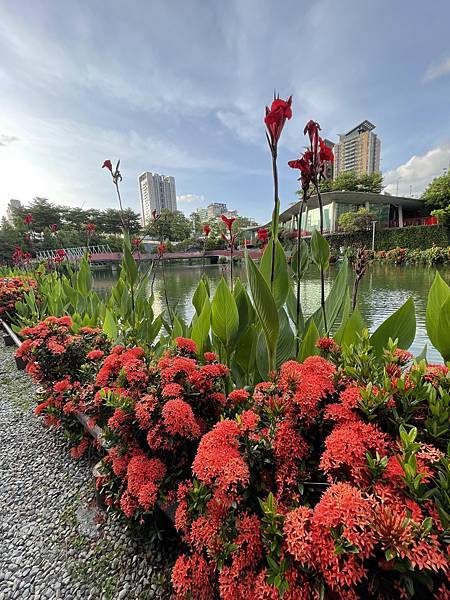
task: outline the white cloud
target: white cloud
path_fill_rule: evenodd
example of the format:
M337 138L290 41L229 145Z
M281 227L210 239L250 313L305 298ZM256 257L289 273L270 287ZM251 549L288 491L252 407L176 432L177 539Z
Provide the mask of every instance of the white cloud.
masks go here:
M205 201L205 199L204 195L188 194L183 194L181 195L177 195L177 202L180 203L201 203Z
M0 147L4 147L9 145L14 142L19 140L20 139L15 136L13 136L4 134L0 134Z
M438 62L435 62L429 65L424 75L424 81L431 81L438 78L442 77L450 73L450 57L447 57Z
M397 181L399 195L409 195L411 189L414 196L420 196L432 179L443 174L444 169L450 168L450 141L429 151L425 154L420 156L414 155L404 164L384 174L384 183L387 184L385 191L395 195L397 192Z

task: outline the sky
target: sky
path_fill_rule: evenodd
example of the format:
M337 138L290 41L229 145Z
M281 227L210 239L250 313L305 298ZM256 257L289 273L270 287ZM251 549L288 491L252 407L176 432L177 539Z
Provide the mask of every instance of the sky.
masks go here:
M321 123L323 136L333 140L366 118L374 124L381 141L381 165L387 192L419 195L433 177L440 175L450 165L450 1L376 0L283 0L136 0L130 1L0 0L0 213L12 197L27 203L36 195L56 203L94 208L116 207L114 189L102 162L121 158L123 204L139 211L138 175L147 170L175 176L179 209L187 214L211 202L224 202L232 209L263 222L269 219L273 200L271 161L264 134L264 110L276 89L282 98L293 95L293 117L285 126L279 148L280 192L282 208L294 201L298 172L287 168L287 161L297 157L304 147L303 125L311 118Z

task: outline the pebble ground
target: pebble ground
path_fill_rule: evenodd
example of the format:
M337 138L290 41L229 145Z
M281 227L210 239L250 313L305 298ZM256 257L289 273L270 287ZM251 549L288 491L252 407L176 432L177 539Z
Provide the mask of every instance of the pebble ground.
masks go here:
M0 600L83 599L123 600L171 598L168 583L176 545L173 535L165 533L159 541L155 533L148 532L140 537L128 530L125 524L98 510L95 504L92 474L93 458L89 457L74 461L69 454L69 449L61 431L44 428L41 419L33 414L35 391L30 379L23 371L17 371L13 356L14 348L6 348L0 338Z

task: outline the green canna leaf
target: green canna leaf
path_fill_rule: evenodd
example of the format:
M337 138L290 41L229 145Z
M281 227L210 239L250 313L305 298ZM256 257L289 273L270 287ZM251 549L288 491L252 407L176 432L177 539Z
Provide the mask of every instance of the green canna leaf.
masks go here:
M237 335L239 328L239 315L235 300L223 276L215 292L211 307L212 309L212 330L222 343L229 354L232 349L232 345Z
M399 348L408 349L414 340L416 329L416 324L415 309L413 299L409 298L403 305L382 323L370 337L370 342L377 354L381 355L384 349L391 338L394 342L397 338Z
M260 322L265 336L269 358L269 369L272 370L275 364L276 348L279 332L279 321L278 314L274 298L263 276L257 268L251 258L247 255L246 260L247 276L256 313Z

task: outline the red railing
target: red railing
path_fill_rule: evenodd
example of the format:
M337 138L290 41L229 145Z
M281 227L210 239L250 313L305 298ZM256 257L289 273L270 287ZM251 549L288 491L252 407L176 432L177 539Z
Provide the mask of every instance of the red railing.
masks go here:
M416 226L422 226L437 225L438 221L437 217L433 216L429 216L425 217L419 217L403 219L403 227ZM389 227L399 227L399 220L390 220L389 223Z

